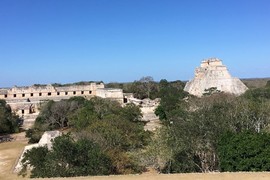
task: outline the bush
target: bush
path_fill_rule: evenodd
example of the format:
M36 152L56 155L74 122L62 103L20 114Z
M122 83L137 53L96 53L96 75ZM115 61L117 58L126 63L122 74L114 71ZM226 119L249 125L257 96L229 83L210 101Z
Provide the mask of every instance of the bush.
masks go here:
M163 173L184 173L199 172L200 170L195 164L194 162L196 162L196 156L193 155L188 152L184 151L180 151L174 155L172 160L167 162L165 166L162 170Z
M43 131L41 131L37 129L28 129L26 132L26 133L25 137L29 138L28 143L38 143L41 138L43 133L45 132Z
M112 164L110 158L105 154L101 151L98 145L89 140L83 139L76 141L68 134L55 138L52 149L50 152L47 147L39 147L31 149L26 152L22 161L23 165L23 170L19 173L22 175L26 175L27 171L27 167L30 165L32 168L31 173L31 177L72 177L76 176L97 175L109 175L112 171Z
M42 161L43 165L38 166L40 170L34 168L32 177L63 177L74 176L97 175L115 174L138 173L143 171L144 167L139 165L129 153L143 147L149 142L150 133L143 130L143 124L140 120L142 115L140 109L133 104L129 104L123 108L118 102L95 97L88 100L79 100L79 105L73 107L74 98L64 102L50 102L44 106L44 110L36 120L35 124L35 128L27 131L27 134L30 138L30 142L37 142L43 131L49 130L59 127L57 121L62 122L69 125L76 141L70 136L64 136L54 140L52 151L48 152L46 159ZM64 111L67 109L71 109L71 111ZM54 107L59 107L57 111ZM30 165L32 162L28 158Z
M270 135L265 133L257 133L246 131L248 132L242 132L238 134L229 132L224 134L220 139L218 145L218 153L220 161L220 170L224 172L229 171L229 172L244 171L270 171Z
M6 104L6 101L2 100L0 100L0 134L11 133L18 132L20 127L22 123L22 121L19 117L12 113L10 106Z
M67 100L62 100L58 102L55 102L51 100L46 103L42 105L40 113L38 117L36 118L35 123L33 128L26 131L26 135L29 139L29 143L37 143L45 131L59 129L64 128L69 126L70 124L71 115L73 115L75 111L85 104L86 100L82 97L73 97Z

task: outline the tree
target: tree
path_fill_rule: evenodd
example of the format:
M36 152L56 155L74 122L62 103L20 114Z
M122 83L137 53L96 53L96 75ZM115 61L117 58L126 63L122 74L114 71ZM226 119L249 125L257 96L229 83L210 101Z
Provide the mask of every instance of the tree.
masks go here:
M28 166L32 167L31 173L31 177L72 177L76 176L97 175L107 175L112 173L112 166L110 158L100 150L99 146L91 141L86 139L80 139L76 141L68 134L67 135L63 135L54 139L53 143L52 150L50 150L46 147L39 147L31 149L26 152L22 161L23 165L23 170L19 173L22 175L26 175Z
M265 87L268 88L270 88L270 80L268 80Z
M94 103L91 101L87 101L82 107L77 110L72 114L69 117L69 123L70 127L74 128L75 131L80 131L84 129L99 119L97 114L95 111L94 107Z
M135 98L141 99L148 98L153 99L157 98L158 90L158 84L155 82L154 81L153 77L149 76L145 76L147 77L142 77L139 81L135 81L131 84L130 89L129 91L133 93Z
M269 100L270 98L270 88L267 88L267 85L265 88L261 88L251 89L247 90L243 96L244 98L249 99L253 101L260 101Z
M30 167L32 168L31 173L31 177L47 177L46 174L46 159L49 152L48 148L46 147L35 147L30 150L29 150L25 153L24 154L23 160L21 161L23 165L22 168L22 169L19 173L19 175L26 176L27 174L27 168Z
M121 107L120 103L116 101L112 101L110 100L97 97L93 97L95 98L90 99L90 103L91 101L93 104L94 111L99 119L103 119L104 117L105 116L111 114L119 114L120 112Z
M270 102L265 100L263 101L255 101L242 97L237 97L225 94L213 94L213 95L200 98L191 97L186 101L179 99L172 106L164 104L157 109L159 115L165 114L166 119L162 121L168 130L167 145L172 151L172 155L163 170L163 172L188 172L192 171L207 172L215 171L219 169L219 160L217 152L218 140L222 133L229 131L237 133L240 133L248 130L255 133L268 131L270 119ZM162 107L168 107L172 107L167 109Z
M142 171L144 168L136 164L128 153L144 147L148 144L150 133L144 131L143 124L140 120L141 118L141 112L139 108L133 104L128 104L123 107L118 103L107 99L97 98L92 98L76 111L69 118L70 126L74 129L73 134L79 139L88 139L97 144L111 159L114 173L118 174L125 173L137 173Z
M44 132L48 130L52 130L64 128L69 126L71 117L73 116L75 112L87 102L83 97L73 97L67 100L62 100L58 102L52 101L52 100L47 102L42 105L40 113L35 122L34 127L26 131L26 135L29 139L29 143L37 143L41 137Z
M0 100L0 134L8 133L12 133L20 131L19 130L20 125L21 127L22 121L18 116L13 113L12 113L11 109L9 105L7 105L5 100Z
M143 87L146 92L147 96L147 98L150 98L150 94L153 90L154 86L155 88L154 84L154 80L153 77L149 76L145 76L147 77L143 77L138 81L142 83Z
M212 88L205 89L203 95L206 96L213 95L211 94L221 93L221 91L216 88L218 87L210 87Z
M183 98L187 96L187 93L183 91L183 89L176 87L170 83L166 80L161 80L159 84L160 87L159 96L161 99L160 104L156 110L155 113L159 117L161 121L166 121L167 119L167 114L175 109L184 102Z
M225 171L233 172L240 171L270 171L270 150L269 152L270 146L270 134L262 133L257 133L246 131L247 132L235 133L229 132L225 133L220 137L218 145L218 151L220 162L220 170L224 172Z
M139 107L132 103L128 103L127 105L122 108L121 112L121 116L125 119L126 119L132 122L137 122L141 121L142 115L141 111Z

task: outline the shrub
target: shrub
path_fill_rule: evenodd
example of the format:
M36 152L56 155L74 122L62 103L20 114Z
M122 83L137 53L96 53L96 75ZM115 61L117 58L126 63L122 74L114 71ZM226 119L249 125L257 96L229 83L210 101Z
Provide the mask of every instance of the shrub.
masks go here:
M270 171L270 135L265 133L257 133L246 131L248 132L242 132L238 134L229 132L224 134L220 139L218 145L218 153L220 161L220 170L223 171L235 172L236 171Z
M39 147L31 149L26 152L22 161L23 165L23 170L19 173L22 175L26 175L27 171L27 167L30 165L32 168L31 173L31 177L72 177L76 176L97 175L109 175L112 171L112 164L110 158L105 154L101 151L98 145L89 140L83 139L76 141L68 134L55 138L52 149L50 152L47 147Z

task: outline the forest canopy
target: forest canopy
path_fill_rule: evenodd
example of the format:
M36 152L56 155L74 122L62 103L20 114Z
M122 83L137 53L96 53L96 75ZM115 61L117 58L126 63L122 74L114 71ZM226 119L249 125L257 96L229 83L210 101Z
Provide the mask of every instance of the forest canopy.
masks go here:
M57 102L51 101L43 106L33 128L27 131L27 136L30 137L30 142L37 142L44 131L58 129L67 129L70 133L57 138L53 143L53 149L39 148L29 151L24 159L25 167L29 165L33 166L31 177L50 177L88 175L141 173L148 168L153 168L162 173L245 171L270 171L270 153L270 140L269 135L270 125L270 88L268 83L265 87L251 89L241 96L235 96L221 92L207 93L201 98L194 97L183 91L184 85L181 81L169 82L165 79L155 83L152 78L144 78L128 85L123 84L128 92L133 92L139 98L160 98L160 103L154 112L159 117L162 127L153 132L144 131L144 124L141 120L142 114L139 107L133 104L122 106L116 102L99 98L93 98L89 100L82 98L73 98ZM120 84L110 84L112 88ZM96 169L95 164L99 164L100 169ZM85 146L90 148L85 151ZM39 154L45 154L42 158ZM94 154L96 158L90 158ZM27 171L23 170L22 175Z

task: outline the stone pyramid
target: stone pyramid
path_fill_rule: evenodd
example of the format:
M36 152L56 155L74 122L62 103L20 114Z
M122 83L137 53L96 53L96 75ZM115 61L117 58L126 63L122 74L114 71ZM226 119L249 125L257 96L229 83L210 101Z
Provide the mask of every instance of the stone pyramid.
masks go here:
M186 91L193 95L201 97L202 96L210 89L214 89L219 92L223 92L232 94L239 95L243 94L248 88L246 87L244 83L237 78L232 77L228 71L227 66L223 65L221 60L216 58L209 58L211 59L204 60L201 62L201 66L195 69L195 75L194 79L188 82L187 83L184 89Z

